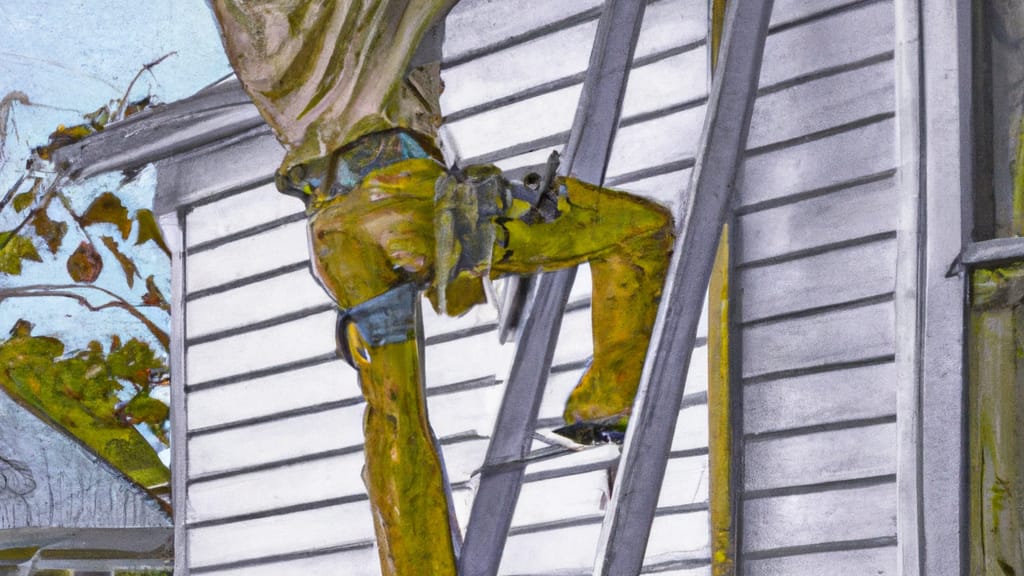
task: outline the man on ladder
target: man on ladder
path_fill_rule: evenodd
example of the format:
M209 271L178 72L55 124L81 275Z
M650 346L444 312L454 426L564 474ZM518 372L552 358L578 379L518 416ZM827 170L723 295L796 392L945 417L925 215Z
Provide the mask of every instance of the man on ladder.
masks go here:
M455 543L436 536L451 523L443 467L426 415L416 311L420 292L424 290L437 310L455 316L484 301L483 279L508 274L528 274L591 263L593 281L594 361L572 394L565 410L566 421L599 437L624 431L639 380L673 241L671 216L663 208L640 198L566 178L552 182L556 200L540 210L527 187L510 184L492 165L446 170L436 143L441 85L437 62L410 69L413 53L432 24L444 16L455 0L277 1L212 0L228 56L243 85L288 152L278 172L278 189L301 197L307 206L313 274L342 310L340 351L358 370L367 405L364 427L366 438L364 479L369 493L384 574L455 575Z

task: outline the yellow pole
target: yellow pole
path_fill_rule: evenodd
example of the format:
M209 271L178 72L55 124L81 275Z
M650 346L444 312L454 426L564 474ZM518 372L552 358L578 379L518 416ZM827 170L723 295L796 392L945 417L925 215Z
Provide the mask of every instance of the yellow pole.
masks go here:
M733 576L735 572L736 540L734 520L733 467L733 435L732 394L729 376L729 304L728 281L729 257L728 230L726 226L721 237L709 286L708 307L708 358L709 466L710 488L709 501L711 530L712 572L713 576ZM723 32L726 0L710 0L710 41L712 74L716 66Z

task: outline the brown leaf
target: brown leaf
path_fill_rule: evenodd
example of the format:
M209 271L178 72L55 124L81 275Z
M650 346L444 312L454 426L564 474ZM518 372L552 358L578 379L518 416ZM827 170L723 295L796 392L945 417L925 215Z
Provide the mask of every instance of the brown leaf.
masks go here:
M154 276L150 275L146 280L147 291L141 300L145 305L156 306L165 311L169 311L170 307L164 296L157 287L154 280Z
M108 250L110 250L118 261L124 271L129 288L133 287L135 276L138 275L138 270L133 260L121 252L115 240L109 236L102 236L101 239Z
M103 268L103 264L101 256L92 244L84 240L67 261L67 270L72 279L77 282L92 283L97 279Z
M50 219L46 211L42 210L36 214L31 223L35 230L37 235L44 240L51 253L56 254L60 248L67 231L68 227L67 223Z
M83 227L98 223L107 223L114 224L119 230L123 239L127 239L131 229L131 221L128 216L128 212L118 197L113 192L105 192L93 201L82 216L81 221Z
M153 103L151 97L147 96L139 100L130 103L125 107L123 117L126 118L144 110L150 107Z
M136 212L136 217L138 224L138 234L134 245L140 245L151 240L157 244L169 257L170 251L163 238L161 230L158 225L154 215L152 211L147 209L141 209Z

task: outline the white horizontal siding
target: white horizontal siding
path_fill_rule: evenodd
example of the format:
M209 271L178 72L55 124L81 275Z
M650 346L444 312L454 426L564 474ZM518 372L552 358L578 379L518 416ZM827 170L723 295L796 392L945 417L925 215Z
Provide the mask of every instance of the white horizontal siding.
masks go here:
M803 546L892 538L896 535L896 503L895 482L889 482L871 486L802 494L785 495L745 500L743 512L744 531L742 540L744 552L749 553Z
M613 181L642 170L655 168L665 164L695 158L700 132L704 123L705 107L701 106L674 113L649 121L622 127L616 136L607 170L608 181Z
M888 2L874 2L783 30L769 36L766 43L760 79L760 86L769 87L828 68L839 66L865 59L869 57L892 52L894 48L892 5Z
M363 405L353 405L312 414L306 414L241 428L236 428L195 437L189 441L189 471L192 478L213 474L232 471L245 467L277 462L288 459L359 446L362 442L362 421Z
M342 361L338 360L274 375L247 379L237 382L189 392L189 429L194 430L235 423L243 421L316 406L321 404L359 397L360 393L355 370Z
M896 228L896 212L892 207L895 200L895 179L890 176L874 182L849 187L838 191L776 207L771 210L745 214L737 218L742 240L737 248L736 263L743 264L813 250L832 244L894 232Z
M368 526L372 532L372 523L369 502L359 502L266 517L227 524L194 528L189 531L189 544L190 560L193 567L198 568L208 565L216 565L263 557L285 554L299 550L316 550L358 541L366 541Z
M188 489L189 506L187 520L190 524L235 517L314 502L328 501L346 495L360 494L364 492L361 476L363 457L361 451L353 454L318 459L281 467L191 484ZM259 498L237 498L238 494L258 494Z
M744 291L741 297L741 315L745 323L770 317L830 306L867 298L884 296L892 293L895 288L895 268L896 240L892 238L787 261L772 265L743 269L739 273L739 280L743 285L758 286L758 290Z
M896 397L895 370L892 362L768 380L746 385L744 391L743 421L746 434L759 434L809 426L815 426L860 420L878 419L895 414Z
M188 340L217 332L246 326L286 315L298 313L313 307L330 307L332 302L328 295L314 279L308 269L304 268L282 275L273 277L258 283L248 284L234 289L216 293L189 301Z
M775 0L770 21L771 28L792 24L806 18L817 15L840 8L858 4L862 0Z
M747 157L741 173L742 182L751 184L743 186L739 200L744 207L769 201L777 201L787 196L833 186L895 168L895 122L889 119L784 149Z
M497 332L496 330L485 333L443 342L430 346L426 358L425 374L428 388L448 383L453 383L506 374L514 352L513 346L502 346L498 343Z
M259 329L187 347L187 378L190 383L196 384L239 375L290 363L331 354L335 351L335 331L337 312L327 311L274 326Z
M864 549L823 553L812 553L774 558L750 559L745 562L743 568L743 576L818 576L822 574L869 574L873 576L895 576L897 572L897 551L894 545Z
M449 114L506 97L534 87L578 74L584 71L589 60L589 51L597 26L596 19L518 45L512 50L506 50L486 55L467 63L446 69L444 75L445 85L453 88L442 94L442 109ZM558 54L559 58L550 58L551 54Z
M208 576L272 576L289 575L314 576L336 576L341 568L346 576L380 576L378 552L374 546L363 546L325 554L321 553L296 559L289 559L257 565L246 565L241 567L207 571L202 572Z
M272 221L302 213L305 208L298 199L278 193L274 183L268 183L240 193L231 195L218 201L199 205L191 210L188 215L188 235L186 239L189 248L249 230ZM269 164L264 171L268 177L273 174L275 167Z
M743 575L834 573L839 574L892 574L895 567L896 449L893 292L895 272L896 212L894 202L896 160L893 15L892 2L808 1L780 0L775 8L760 77L761 92L754 109L739 192L733 255L733 277L743 399L743 460L740 569Z
M820 78L783 90L766 94L757 99L750 123L747 146L753 149L834 128L852 122L895 111L893 62L889 59L845 72Z
M297 221L264 232L236 240L223 245L188 256L187 292L191 293L196 291L218 286L241 279L246 278L291 264L308 260L307 228L305 221Z
M601 9L602 0L580 0L569 5L558 5L545 0L525 0L518 2L496 2L492 0L460 0L451 11L445 23L445 39L443 52L445 60L463 58L466 54L495 46L515 37L560 20L570 18L593 9Z
M747 492L817 484L895 474L895 451L896 445L895 422L846 429L817 431L783 437L747 439L744 452L744 488Z
M852 362L894 354L894 310L891 301L848 309L830 311L815 315L751 326L743 331L742 371L745 378L780 372L826 366L832 364Z

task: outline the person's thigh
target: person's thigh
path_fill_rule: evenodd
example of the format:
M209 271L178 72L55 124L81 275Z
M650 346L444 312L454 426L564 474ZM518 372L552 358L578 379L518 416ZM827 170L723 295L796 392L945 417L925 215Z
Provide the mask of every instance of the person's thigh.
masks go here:
M315 275L342 308L350 308L403 283L425 284L431 279L434 257L434 184L444 170L433 160L414 159L397 163L372 173L352 192L314 206L309 222L312 261Z
M672 219L667 209L646 199L624 192L597 187L574 179L566 179L566 194L559 199L560 215L552 221L528 224L519 219L513 219L502 223L505 229L500 242L495 247L492 275L515 274L529 274L572 266L619 251L623 244L633 241L636 237L660 232L670 228Z

